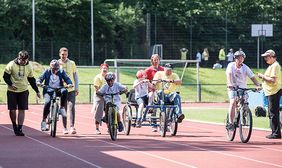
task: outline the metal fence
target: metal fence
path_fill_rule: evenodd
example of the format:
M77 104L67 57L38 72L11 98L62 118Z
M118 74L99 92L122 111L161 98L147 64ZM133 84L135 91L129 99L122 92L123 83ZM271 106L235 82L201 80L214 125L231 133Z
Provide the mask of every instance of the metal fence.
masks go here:
M144 15L144 23L136 26L136 29L130 31L130 34L123 35L124 40L115 42L115 39L100 39L103 37L95 36L95 50L94 64L98 65L106 59L123 59L132 58L145 59L149 58L154 44L163 44L163 59L181 59L180 48L188 48L187 59L195 59L195 55L198 50L202 53L204 48L208 48L210 56L207 66L211 66L217 60L219 49L224 46L226 54L230 47L236 50L241 48L245 51L247 58L245 62L252 67L256 67L257 45L257 38L251 37L251 25L255 23L272 23L271 17L264 16L263 18L259 17L255 14L251 15L247 18L233 18L227 15L224 11L222 15L212 16L199 16L187 17L186 23L180 23L174 16L162 16L157 14L150 14L148 19ZM69 48L70 58L76 61L77 65L91 65L91 45L89 37L89 41L79 41L75 39L68 41L36 41L35 45L36 49L35 58L37 62L44 64L48 63L52 58L58 58L58 49L63 46ZM14 58L19 50L26 49L31 53L32 41L25 41L9 40L2 41L0 36L0 63L5 63ZM281 55L282 37L282 25L276 22L273 26L273 37L260 37L260 53L270 48L274 49L277 53L277 55ZM260 59L261 67L265 67L263 60ZM101 34L107 34L107 32L98 32ZM277 60L282 60L279 56ZM238 22L233 22L235 20Z

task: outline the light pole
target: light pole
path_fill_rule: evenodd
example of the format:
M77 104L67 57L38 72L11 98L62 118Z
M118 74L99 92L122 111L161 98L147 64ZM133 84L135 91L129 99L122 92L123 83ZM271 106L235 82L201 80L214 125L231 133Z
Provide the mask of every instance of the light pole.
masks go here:
M94 50L95 52L94 47L94 24L93 9L93 0L91 0L91 51L92 65L94 65Z
M35 61L35 0L32 0L32 53L33 61Z

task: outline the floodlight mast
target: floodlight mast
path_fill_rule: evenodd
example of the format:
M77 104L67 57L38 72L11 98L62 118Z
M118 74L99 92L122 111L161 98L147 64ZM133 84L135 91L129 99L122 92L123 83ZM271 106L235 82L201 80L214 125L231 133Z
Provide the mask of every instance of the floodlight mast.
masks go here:
M35 0L32 0L32 56L34 62L35 60Z

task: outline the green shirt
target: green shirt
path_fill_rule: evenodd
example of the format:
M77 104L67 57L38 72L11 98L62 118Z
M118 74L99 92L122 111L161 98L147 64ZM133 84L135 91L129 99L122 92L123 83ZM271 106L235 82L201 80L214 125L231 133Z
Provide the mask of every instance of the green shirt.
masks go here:
M33 77L33 69L30 63L26 65L20 65L16 64L14 60L8 63L5 69L5 72L11 75L11 78L10 78L12 82L17 88L17 90L12 90L9 86L8 89L9 91L16 92L22 92L28 90L28 82L27 78L29 77Z

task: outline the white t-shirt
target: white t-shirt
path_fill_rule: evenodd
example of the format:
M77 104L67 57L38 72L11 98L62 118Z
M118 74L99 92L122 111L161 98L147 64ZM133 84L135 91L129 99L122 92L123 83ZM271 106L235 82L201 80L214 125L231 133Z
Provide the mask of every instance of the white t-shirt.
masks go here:
M110 88L108 84L103 85L102 88L99 89L99 92L103 94L108 94L115 93L119 92L125 89L125 86L117 82L114 82L113 86L111 87ZM114 95L114 102L117 106L118 108L118 110L121 104L121 97L118 93L117 95ZM104 99L106 103L111 102L111 96L109 95L105 95L104 98Z
M143 83L141 83L135 87L135 99L148 95L148 87L149 87L147 82ZM136 85L139 81L137 78L134 82L134 85Z
M237 86L241 88L247 88L247 77L251 78L254 77L254 74L248 66L244 64L239 68L236 67L235 62L230 62L232 63L229 63L226 69L226 76L231 75L230 84L227 85L233 85L231 86L237 87Z

